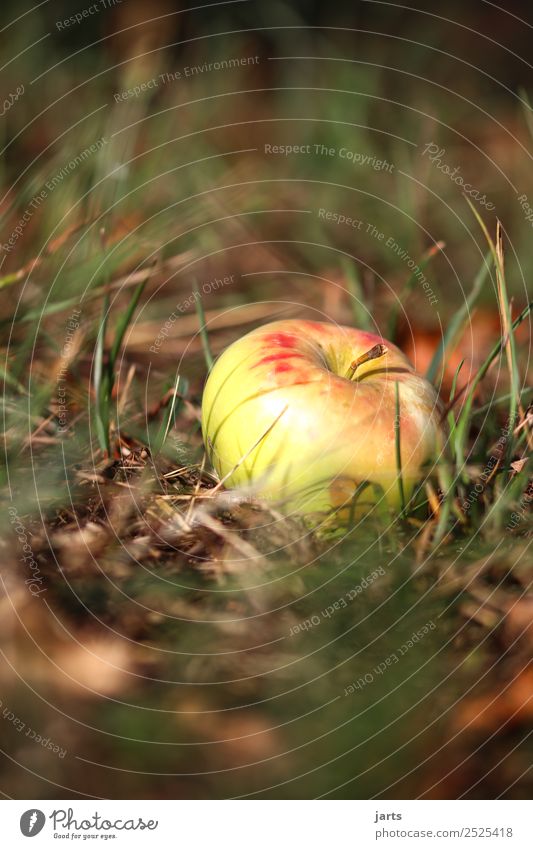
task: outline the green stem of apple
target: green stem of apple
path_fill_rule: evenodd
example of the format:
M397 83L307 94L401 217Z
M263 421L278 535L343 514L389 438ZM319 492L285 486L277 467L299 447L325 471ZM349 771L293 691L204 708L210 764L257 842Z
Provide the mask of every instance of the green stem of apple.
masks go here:
M353 380L353 379L358 368L365 363L380 358L386 354L388 350L384 344L378 343L366 352L352 362L346 375L347 380Z

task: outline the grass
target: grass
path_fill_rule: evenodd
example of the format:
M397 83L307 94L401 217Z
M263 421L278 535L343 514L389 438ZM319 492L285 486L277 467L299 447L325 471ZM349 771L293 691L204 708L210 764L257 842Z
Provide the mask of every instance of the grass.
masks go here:
M397 138L390 135L394 101L410 96L385 67L394 63L393 44L381 70L365 66L365 39L359 62L267 63L299 92L287 94L265 76L263 98L245 74L192 79L186 89L168 86L121 109L108 92L128 88L127 75L150 78L169 57L149 54L93 81L89 102L70 96L39 125L43 138L65 132L53 153L44 150L37 170L20 183L20 194L7 191L30 157L28 142L15 123L35 117L34 87L7 115L12 148L1 172L8 198L0 213L4 241L37 190L87 143L69 131L93 103L109 105L92 117L89 136L110 138L105 160L88 159L54 190L4 261L0 275L4 398L3 582L9 594L1 600L2 701L25 722L69 749L64 762L26 744L3 722L1 748L23 765L1 764L2 788L18 799L73 795L196 797L377 797L530 795L529 777L522 772L531 754L520 705L529 694L530 476L531 398L527 383L531 314L520 283L533 269L523 214L496 172L472 163L468 142L445 137L446 104L438 102L438 125L405 108ZM418 351L433 332L426 370L439 389L449 437L409 501L403 489L401 427L394 432L402 521L379 500L375 513L362 521L357 510L370 488L364 481L355 492L342 533L315 533L301 516L284 517L276 506L224 488L205 458L200 431L201 390L219 352L249 328L287 314L387 330L392 342L404 347L412 334ZM441 133L448 152L495 201L504 229L466 204L454 183L428 166L419 149ZM374 154L395 164L391 173L349 164L341 156L264 157L263 144L289 142ZM15 508L47 591L35 599L24 584L31 573L7 509ZM501 329L472 353L461 344L479 314L497 315ZM411 268L386 245L391 235L430 278L439 306L429 306ZM415 103L428 99L424 58L416 51L409 57ZM374 672L430 619L436 626L384 674ZM50 91L67 91L72 65L48 55ZM529 114L498 100L501 122L523 121L520 139L527 140ZM320 208L361 218L361 231L320 219ZM117 144L131 122L131 164L117 171ZM315 48L325 57L344 50L317 32ZM65 350L68 318L74 307L81 310L80 325ZM270 53L299 52L280 30ZM236 282L207 293L201 284L232 273ZM517 185L529 175L529 162L516 157ZM180 54L179 64L195 64L194 44ZM246 138L231 123L252 115ZM373 680L348 696L344 690L367 675ZM66 389L64 430L57 385ZM479 134L497 131L479 115ZM497 446L508 421L512 424L502 452ZM228 55L252 49L233 40ZM160 335L171 314L178 316L167 335ZM366 234L367 223L385 235L380 239ZM506 787L496 765L506 761ZM211 97L206 131L205 87Z
M426 374L427 379L433 383L437 381L439 368L442 364L447 352L456 344L466 326L472 311L482 292L489 270L490 250L485 257L473 284L471 292L463 304L450 318L448 326L436 350Z
M207 371L210 372L214 363L214 358L212 354L205 319L205 314L200 293L196 279L194 283L195 303L195 307L198 315L199 325L199 330Z
M101 450L108 456L110 451L110 414L112 402L113 390L116 386L116 367L117 361L125 335L133 319L137 307L151 272L151 268L137 284L130 297L123 312L117 320L112 342L106 357L105 352L105 343L110 305L108 285L104 284L105 293L103 299L102 315L97 335L94 364L95 422L96 430Z
M401 447L401 412L400 401L399 384L397 381L395 384L395 451L398 487L400 497L401 515L405 517L406 502L405 497L402 468Z

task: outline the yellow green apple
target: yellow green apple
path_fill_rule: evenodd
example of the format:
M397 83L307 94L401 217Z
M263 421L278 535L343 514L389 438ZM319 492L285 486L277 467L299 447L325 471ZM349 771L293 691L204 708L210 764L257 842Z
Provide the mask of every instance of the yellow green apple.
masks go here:
M304 513L327 512L348 505L357 496L358 513L380 496L395 507L408 498L428 461L435 457L441 431L439 402L433 386L416 372L398 347L379 336L354 328L303 320L284 320L261 326L231 344L216 361L206 383L202 405L202 430L208 458L227 487L248 488L260 497L278 503L284 510Z

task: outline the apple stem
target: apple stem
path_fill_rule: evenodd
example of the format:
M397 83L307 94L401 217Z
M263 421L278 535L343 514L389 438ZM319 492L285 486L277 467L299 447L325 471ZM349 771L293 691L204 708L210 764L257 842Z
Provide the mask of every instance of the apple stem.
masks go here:
M346 375L347 380L352 380L358 368L363 364L372 360L380 358L388 352L388 348L382 343L378 343L366 352L352 362Z

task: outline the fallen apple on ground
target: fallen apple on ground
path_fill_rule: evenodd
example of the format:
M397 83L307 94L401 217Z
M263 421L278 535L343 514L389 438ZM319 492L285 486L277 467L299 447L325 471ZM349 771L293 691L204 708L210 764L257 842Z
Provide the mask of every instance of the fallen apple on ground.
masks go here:
M202 431L208 455L225 486L250 488L258 496L278 503L287 512L313 513L337 509L357 498L357 513L369 508L380 496L396 508L408 497L423 473L422 466L436 456L440 431L440 411L436 392L426 380L417 374L398 347L376 335L348 327L302 320L272 322L251 332L229 346L217 360L206 382L202 405Z

